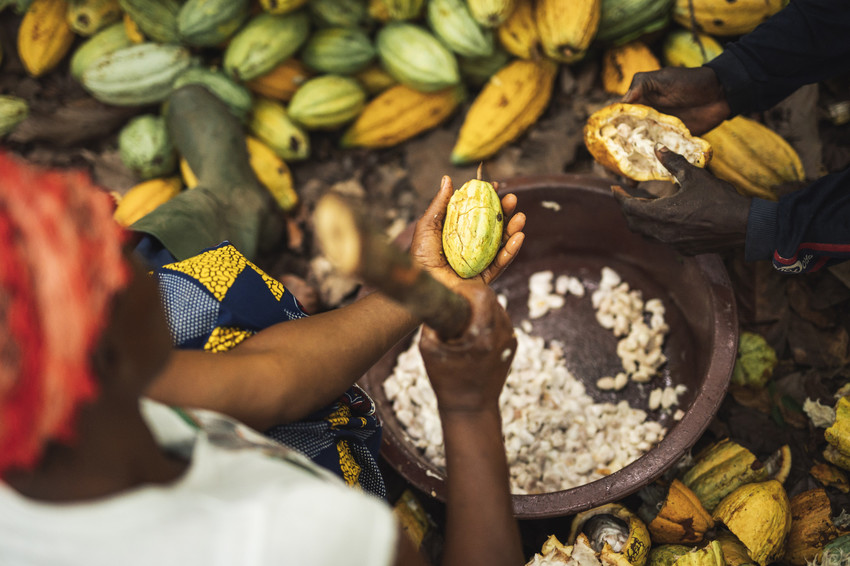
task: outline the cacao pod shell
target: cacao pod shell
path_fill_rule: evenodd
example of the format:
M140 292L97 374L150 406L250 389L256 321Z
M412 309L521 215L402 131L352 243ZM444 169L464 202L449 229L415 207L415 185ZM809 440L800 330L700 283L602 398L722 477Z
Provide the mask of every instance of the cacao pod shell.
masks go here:
M712 512L718 503L730 493L742 485L751 482L760 482L766 479L768 472L754 454L739 444L729 439L723 439L709 446L698 454L693 465L681 478L682 482L693 491L708 512Z
M709 544L701 548L695 549L680 556L673 564L676 566L726 566L725 559L720 544L716 541L711 541Z
M469 278L479 274L493 261L501 243L504 221L500 199L491 183L479 180L470 180L454 192L447 207L442 233L443 251L448 262L458 275L464 278Z
M727 531L723 530L717 534L717 540L721 546L727 566L756 566L755 562L750 557L747 548L735 535Z
M674 479L669 486L668 492L657 513L647 525L653 542L665 544L673 544L696 543L702 541L706 531L714 526L714 522L695 494L678 479Z
M599 110L590 116L584 128L584 139L586 147L596 161L612 171L638 181L663 180L672 181L673 177L655 156L654 149L656 143L662 141L670 150L683 156L692 164L698 167L704 167L712 157L711 147L706 140L692 135L682 121L674 116L663 114L647 106L633 104L615 103Z
M745 545L751 558L757 563L763 566L782 556L786 539L791 528L791 519L790 503L782 484L775 480L768 480L763 482L749 483L740 486L724 498L713 511L713 519L722 523Z
M583 531L587 522L592 518L600 516L610 516L615 520L608 523L609 528L625 526L622 530L626 536L626 540L621 549L615 553L623 556L627 562L633 566L644 566L647 561L651 542L649 533L643 521L635 514L619 503L610 503L576 514L572 521L568 541L573 543ZM588 536L594 548L608 546L606 534L601 532L596 534L592 533Z
M803 566L815 559L826 543L837 537L839 533L832 520L832 506L826 492L823 488L819 488L802 492L790 499L791 527L784 550L784 560L795 566Z
M691 551L693 547L677 544L661 544L659 545L653 544L648 555L647 566L672 566L678 558Z

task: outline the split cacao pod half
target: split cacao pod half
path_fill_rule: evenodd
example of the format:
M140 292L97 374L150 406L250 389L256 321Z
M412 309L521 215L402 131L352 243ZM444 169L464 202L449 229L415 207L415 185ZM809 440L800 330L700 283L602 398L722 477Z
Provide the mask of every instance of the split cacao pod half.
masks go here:
M711 145L705 140L692 135L682 121L674 116L663 114L650 107L636 104L615 103L599 110L590 116L584 128L584 141L589 152L602 165L614 172L637 181L664 180L673 181L673 177L655 156L654 150L656 143L660 143L672 151L683 156L692 164L698 167L705 167L712 155Z
M647 500L638 510L638 514L646 523L654 543L669 544L678 544L697 543L703 540L706 531L714 526L714 521L702 505L696 495L679 480L675 479L666 487L658 485L650 486L641 491L641 497ZM646 494L652 491L650 487L654 488L664 496L647 497Z
M479 274L493 261L501 244L504 222L504 218L500 199L492 184L478 179L472 179L454 192L448 204L442 232L443 251L450 266L463 278L469 278Z
M592 548L601 553L606 546L610 549L606 554L619 554L623 560L617 561L624 566L629 563L633 566L644 566L647 561L651 543L649 531L643 521L634 513L619 503L610 503L577 514L572 520L568 542L574 542L580 533L587 534ZM619 533L612 545L611 533Z

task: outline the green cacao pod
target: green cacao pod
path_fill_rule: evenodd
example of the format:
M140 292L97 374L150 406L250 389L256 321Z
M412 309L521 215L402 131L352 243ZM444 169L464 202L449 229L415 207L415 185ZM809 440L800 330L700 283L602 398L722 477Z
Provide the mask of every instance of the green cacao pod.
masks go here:
M184 43L195 46L217 46L233 35L245 21L249 14L250 0L188 0L182 7L177 17L177 26L179 35Z
M199 84L214 94L227 105L231 112L241 120L246 118L252 107L252 96L250 91L244 86L235 82L221 71L216 71L203 67L192 67L183 72L174 82L173 88L176 89L188 84Z
M69 0L67 14L68 24L76 34L88 37L121 19L123 15L117 0Z
M460 77L457 62L454 56L437 38L421 27L411 24L394 22L386 25L378 32L376 43L378 54L384 68L399 82L417 90L425 92L432 92L460 83Z
M248 127L253 134L267 145L279 156L287 162L302 160L308 158L310 154L310 141L306 132L289 117L285 108L278 102L265 98L257 98L254 102L249 120Z
M151 114L136 117L128 122L119 133L118 140L119 155L123 163L143 180L164 176L173 172L177 163L177 156L167 129L164 117Z
M311 0L307 6L313 22L318 28L335 27L355 28L366 25L369 20L367 0Z
M709 446L697 455L694 464L680 479L697 497L707 511L711 512L723 498L743 484L762 481L768 478L768 472L754 454L739 444L729 439L724 439Z
M732 372L731 382L737 385L758 388L764 387L772 376L775 367L778 361L775 350L769 345L765 338L756 333L742 331L739 335L739 339L736 362Z
M260 0L260 4L265 11L272 14L279 15L286 14L294 11L304 5L308 0Z
M619 45L627 43L645 34L664 28L670 22L671 10L674 0L602 0L600 19L596 39L601 42Z
M177 43L180 39L177 24L177 19L182 3L178 0L119 0L119 4L123 10L139 28L145 36L155 41L166 43Z
M486 27L493 28L498 27L510 16L514 9L516 0L467 0L468 5L472 16L477 22Z
M4 136L14 130L17 125L25 119L29 113L29 107L26 100L12 95L0 95L0 136Z
M386 9L389 19L398 21L413 20L419 18L426 0L381 0Z
M33 0L0 0L0 12L7 7L11 7L16 15L21 15L26 12Z
M160 102L168 96L177 77L191 65L194 61L189 51L181 46L152 43L144 43L120 49L101 57L82 73L81 81L83 85L96 99L108 104L127 106L134 106Z
M494 259L501 243L504 221L500 199L492 184L478 179L474 179L467 182L453 194L448 204L442 234L443 250L447 260L456 273L464 278L470 278L482 272Z
M435 35L454 52L461 56L470 57L485 57L492 54L494 47L493 31L482 27L473 19L465 0L430 0L427 7L427 20Z
M307 41L301 53L301 61L309 67L320 72L341 75L348 75L356 73L366 68L375 57L376 53L374 46L365 32L355 28L326 28L314 32Z
M681 29L670 32L667 36L663 46L663 55L666 66L691 67L698 67L713 59L723 51L723 47L712 37L706 34Z
M118 22L101 30L79 46L74 52L70 61L70 72L73 78L80 81L84 71L92 65L96 60L105 55L133 45L126 33L123 22Z
M365 91L355 79L336 75L325 75L308 80L295 93L288 107L288 113L291 119L308 129L335 129L356 118L365 105L366 97Z
M282 15L262 13L254 17L240 30L234 35L224 53L224 70L238 81L247 81L265 74L297 51L307 39L310 30L308 14L302 10Z

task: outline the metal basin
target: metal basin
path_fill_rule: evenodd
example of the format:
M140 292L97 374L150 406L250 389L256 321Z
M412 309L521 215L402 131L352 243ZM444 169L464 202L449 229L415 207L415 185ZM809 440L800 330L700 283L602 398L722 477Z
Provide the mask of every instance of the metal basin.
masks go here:
M664 439L636 461L609 476L575 488L541 494L513 496L514 513L519 519L534 519L564 516L623 498L656 479L694 445L715 414L726 391L736 357L738 326L733 292L723 264L715 254L686 258L666 246L652 242L630 231L606 181L596 177L563 175L520 178L500 182L500 193L513 192L518 196L518 209L527 215L526 238L521 255L492 287L508 297L508 310L516 326L529 316L526 303L529 275L547 269L581 278L590 292L598 283L602 266L613 267L632 288L641 290L645 299L657 297L664 301L669 332L663 349L668 359L661 375L648 384L631 383L621 392L601 391L594 386L596 377L617 373L620 363L616 353L616 337L597 323L588 293L583 299L569 297L563 308L533 321L533 334L564 343L567 366L578 379L584 376L588 394L597 402L626 400L669 428ZM398 355L410 345L409 337L397 345L363 377L361 383L376 402L384 424L383 457L404 478L424 492L444 501L445 476L409 443L383 391L382 382L391 374ZM687 385L687 392L679 397L679 407L685 412L678 423L667 413L647 410L650 390L675 384Z

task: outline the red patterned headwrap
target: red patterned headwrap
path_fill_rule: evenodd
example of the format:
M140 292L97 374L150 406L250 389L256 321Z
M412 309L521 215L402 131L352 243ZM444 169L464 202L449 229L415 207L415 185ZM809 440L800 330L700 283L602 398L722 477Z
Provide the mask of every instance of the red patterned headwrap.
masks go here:
M122 255L123 231L112 218L113 205L109 196L95 186L84 172L43 171L0 151L0 474L11 468L29 469L37 463L46 441L72 441L74 416L80 404L97 396L97 384L92 371L90 359L106 320L111 297L127 283L130 273Z

